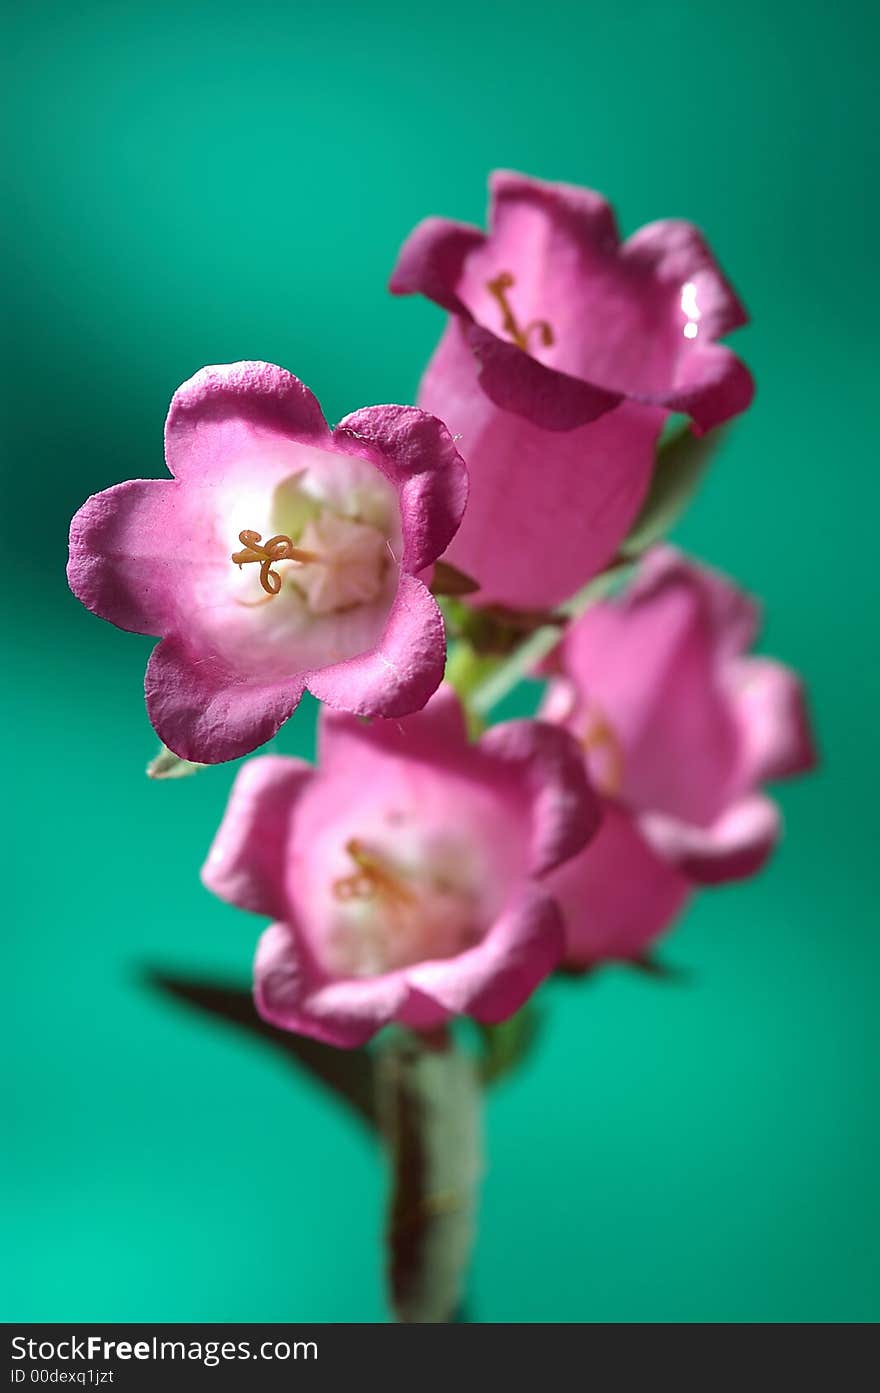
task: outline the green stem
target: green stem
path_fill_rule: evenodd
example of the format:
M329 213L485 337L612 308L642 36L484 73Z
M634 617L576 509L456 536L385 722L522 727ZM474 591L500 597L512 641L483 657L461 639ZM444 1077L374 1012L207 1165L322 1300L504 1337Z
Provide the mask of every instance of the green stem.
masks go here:
M469 692L470 706L477 719L485 721L492 709L502 701L522 679L532 674L544 658L548 656L560 639L559 626L544 626L533 633L507 658L501 661L489 675ZM559 613L570 619L576 618L592 604L613 592L627 573L627 568L618 567L595 578L569 601L560 607Z
M455 687L465 709L470 734L474 739L483 731L485 723L472 705L472 695L488 681L503 661L495 655L478 653L466 640L460 639L451 646L446 669L446 681Z
M398 1320L405 1323L451 1323L460 1307L473 1238L478 1181L482 1170L482 1098L476 1062L447 1034L427 1038L390 1031L379 1047L376 1068L378 1114L390 1155L392 1182L387 1225L389 1286L392 1306Z

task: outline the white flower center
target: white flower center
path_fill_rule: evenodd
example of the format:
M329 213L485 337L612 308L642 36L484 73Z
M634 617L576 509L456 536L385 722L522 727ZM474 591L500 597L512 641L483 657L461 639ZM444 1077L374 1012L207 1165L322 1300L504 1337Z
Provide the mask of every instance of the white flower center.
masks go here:
M484 928L481 897L457 841L432 839L430 846L395 842L391 853L377 841L351 837L345 844L338 862L348 870L332 880L329 922L325 926L321 953L328 968L335 973L357 976L373 976L423 960L450 958L478 941Z
M229 553L235 567L233 593L239 604L266 612L274 625L284 622L282 614L323 617L370 606L387 598L389 575L401 551L400 522L396 499L389 484L361 461L335 457L333 470L323 467L325 461L318 456L316 466L291 475L277 487L269 500L237 503L248 526L238 533L239 549Z
M392 556L386 539L378 529L366 523L351 520L325 509L317 518L307 523L298 540L298 546L317 557L315 561L302 564L290 563L286 580L304 593L308 608L314 615L323 615L374 601L381 594L385 573Z

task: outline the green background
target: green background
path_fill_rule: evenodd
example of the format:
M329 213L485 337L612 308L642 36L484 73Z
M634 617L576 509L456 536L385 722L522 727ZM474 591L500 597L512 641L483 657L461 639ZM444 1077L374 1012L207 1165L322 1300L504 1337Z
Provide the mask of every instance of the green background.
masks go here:
M867 4L701 3L443 4L129 2L17 6L7 58L11 233L4 257L7 471L3 552L9 625L3 759L6 1076L3 1101L8 1319L384 1320L379 1260L383 1173L360 1126L268 1047L152 995L138 980L142 963L246 978L259 923L209 898L197 877L234 772L226 766L181 784L149 784L142 772L155 742L142 708L141 675L151 641L119 633L84 612L64 588L66 522L87 495L125 477L162 474L162 418L173 389L202 364L254 356L285 364L312 385L332 420L365 403L409 400L442 320L430 305L391 299L383 288L401 238L427 212L481 221L487 171L498 164L603 189L628 230L661 215L687 216L703 226L754 315L737 342L758 376L759 397L724 449L678 535L690 549L732 571L767 601L766 647L807 674L824 758L820 775L781 791L788 835L768 872L751 884L703 894L663 950L689 977L663 985L620 971L546 990L543 1038L527 1070L492 1096L488 1111L490 1169L472 1278L473 1317L485 1321L863 1321L877 1317L876 1092L875 751L878 674L869 644L876 630L876 288L875 17ZM305 706L277 742L283 750L309 750L315 712Z

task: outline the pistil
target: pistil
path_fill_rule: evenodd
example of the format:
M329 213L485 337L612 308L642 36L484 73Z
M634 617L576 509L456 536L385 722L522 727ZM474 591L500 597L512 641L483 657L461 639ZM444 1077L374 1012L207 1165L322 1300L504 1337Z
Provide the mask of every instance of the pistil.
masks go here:
M262 543L261 534L250 530L245 530L239 533L239 540L243 545L242 550L232 553L230 560L241 568L244 564L257 563L260 567L260 584L270 597L278 594L281 588L282 580L280 573L272 568L275 563L287 560L296 561L304 564L313 563L321 559L317 554L297 547L289 536L280 533Z
M341 901L379 899L396 908L408 907L416 903L416 896L381 856L370 849L358 838L352 838L346 843L345 850L357 869L350 875L334 881L333 890L335 897Z
M521 328L509 300L507 292L515 285L515 277L509 272L505 271L500 273L486 284L486 288L496 301L501 311L503 331L510 337L515 344L525 352L529 352L529 337L535 332L538 336L543 347L551 347L555 341L552 328L546 320L540 319L532 320Z
M603 768L599 774L593 774L593 778L601 793L609 797L617 797L622 790L624 778L624 755L618 736L603 714L598 712L593 715L582 740L582 747L588 755L600 750L604 755Z

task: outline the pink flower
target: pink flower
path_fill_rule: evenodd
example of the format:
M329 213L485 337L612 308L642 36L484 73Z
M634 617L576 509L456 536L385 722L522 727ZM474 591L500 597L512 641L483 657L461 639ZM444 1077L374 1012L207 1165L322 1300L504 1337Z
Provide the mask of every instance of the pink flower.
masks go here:
M689 561L669 546L648 553L633 586L622 598L593 605L568 631L556 655L557 672L544 704L544 719L560 722L580 741L593 782L605 794L602 830L588 849L552 876L549 884L564 910L570 964L583 966L600 959L637 957L678 912L695 886L750 876L762 866L780 833L778 807L759 790L764 782L806 771L815 759L801 684L795 673L771 659L747 655L759 622L756 605L727 579Z
M203 369L176 391L166 423L166 458L173 480L131 480L90 498L72 520L68 574L71 589L89 609L126 630L163 636L148 662L145 684L149 716L165 745L185 759L209 764L243 755L269 739L292 713L305 689L333 706L363 715L401 716L422 707L443 677L445 640L440 612L418 575L442 553L458 526L466 499L466 470L444 425L420 409L383 405L356 411L331 432L312 393L295 377L270 363L245 362Z
M705 431L748 407L754 389L749 372L717 339L746 322L746 313L696 228L682 220L651 223L621 244L611 208L597 193L499 171L491 177L491 232L433 217L418 226L404 245L390 284L395 293L422 292L453 316L420 385L419 404L437 413L460 438L471 475L470 506L448 558L483 587L475 599L525 609L550 607L566 599L611 560L637 514L652 475L657 437L668 411L688 412L697 431Z
M256 1003L262 1016L276 1025L344 1047L357 1047L391 1019L417 1029L432 1029L459 1012L489 1023L512 1014L560 960L564 936L559 911L542 884L548 872L581 849L598 824L598 805L587 784L578 747L566 732L536 721L516 721L492 729L475 745L468 745L461 707L452 689L443 686L422 712L402 722L363 722L325 709L321 716L318 769L292 758L265 755L247 763L237 776L225 817L202 873L206 886L226 901L276 920L260 939L255 966Z

